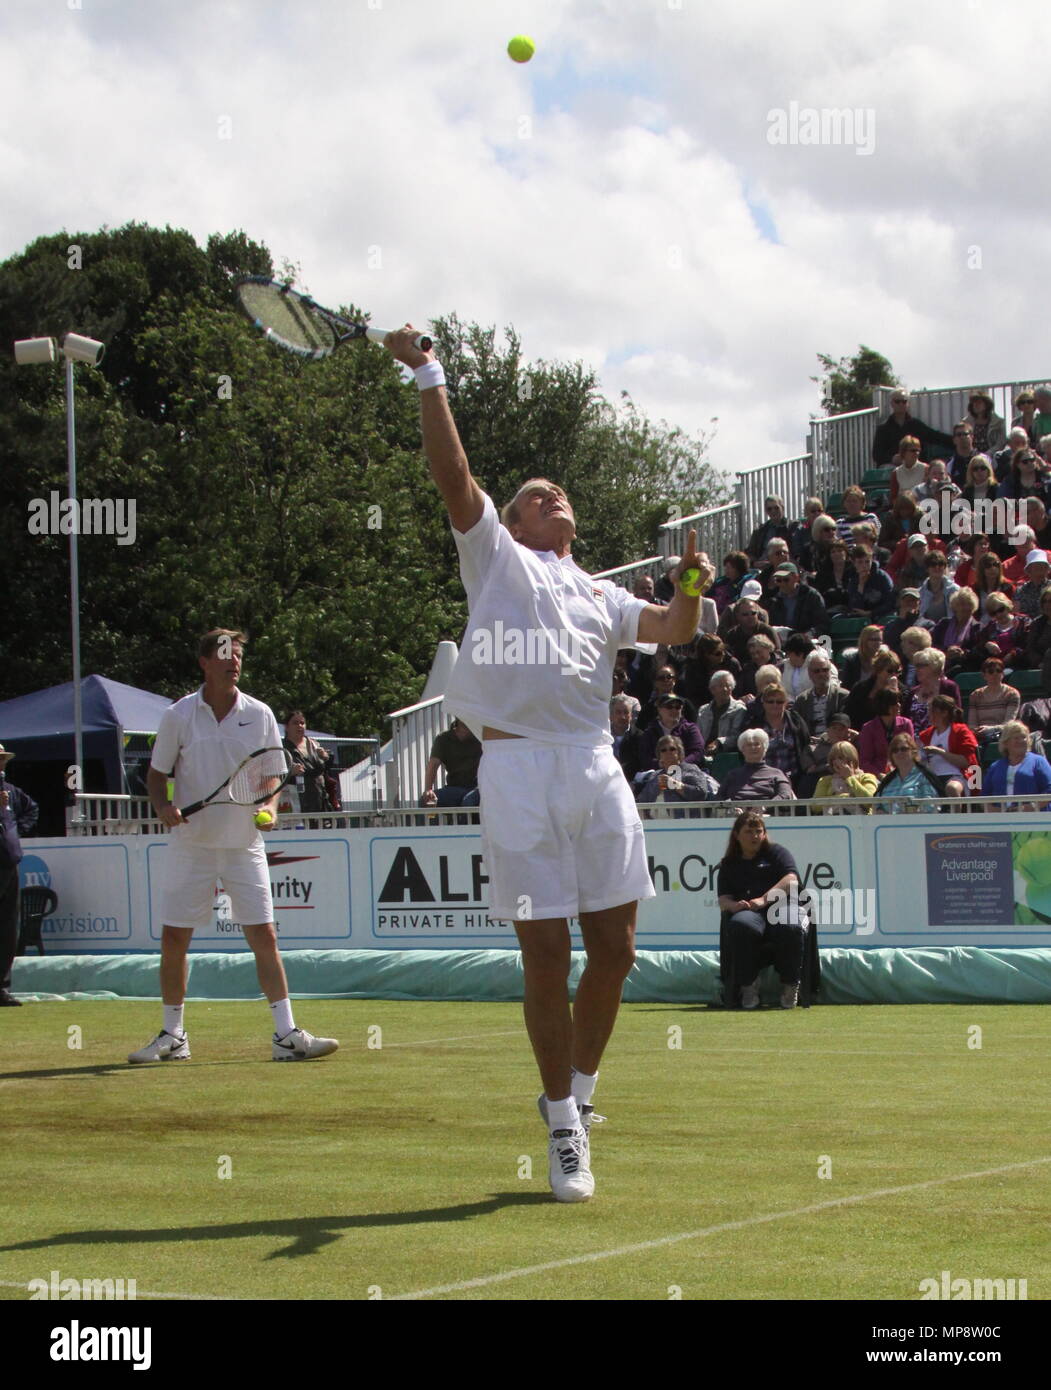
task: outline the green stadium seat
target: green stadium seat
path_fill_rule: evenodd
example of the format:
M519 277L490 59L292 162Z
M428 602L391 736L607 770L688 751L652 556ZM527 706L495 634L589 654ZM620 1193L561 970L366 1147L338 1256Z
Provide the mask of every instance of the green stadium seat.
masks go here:
M737 751L725 750L714 755L711 763L710 774L720 783L730 770L742 764L743 758Z
M1010 685L1024 695L1038 695L1042 693L1043 687L1042 675L1040 669L1017 669L1005 672L1004 683Z
M826 506L826 514L834 516L843 511L843 494L840 492L832 495L828 500Z
M962 671L955 674L954 679L959 688L962 696L968 695L985 684L985 675L981 672Z
M886 468L870 468L863 475L860 486L867 492L870 487L874 487L889 490L889 480L892 469Z
M980 764L983 769L988 768L1002 756L999 749L998 741L994 741L981 746L979 751L980 755Z
M830 635L835 646L847 641L855 642L863 628L867 625L867 619L860 617L838 617L830 620L829 629Z

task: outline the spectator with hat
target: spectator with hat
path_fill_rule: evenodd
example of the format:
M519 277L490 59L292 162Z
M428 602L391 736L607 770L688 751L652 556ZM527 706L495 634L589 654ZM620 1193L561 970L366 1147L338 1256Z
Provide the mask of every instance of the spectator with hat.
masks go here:
M819 592L803 581L798 566L789 560L774 569L773 578L776 594L769 607L771 625L789 628L791 632L820 635L828 632L829 622L825 604Z
M1008 541L1013 550L1004 561L1003 576L1017 586L1025 581L1025 568L1028 556L1037 547L1034 529L1024 524L1011 533Z
M662 738L667 735L675 735L683 745L685 762L703 767L705 762L704 746L697 724L685 718L683 714L684 701L681 696L674 693L658 696L657 705L658 717L650 727L643 731L640 753L640 767L645 772L657 769L660 765L657 749Z
M918 532L915 532L899 543L887 564L887 572L899 589L904 587L919 588L926 578L925 560L929 550L938 550L941 554L945 553L944 543L938 537L931 537L932 544L928 545L928 537Z
M1033 620L1041 616L1041 598L1051 572L1047 551L1040 549L1034 549L1025 556L1025 581L1016 588L1014 595L1015 611L1028 619Z
M7 763L16 755L0 746L0 1007L19 1006L21 1002L10 993L12 968L18 942L20 891L18 866L23 857L20 836L28 836L36 825L39 812L37 804L23 791L6 780Z
M766 620L765 610L761 610L758 602L760 585L755 581L747 581L742 596L730 611L731 620L720 633L727 648L743 666L748 659L748 643L751 637L759 633L773 641L776 650L780 650L780 642L776 633ZM748 591L749 584L754 584L756 592L752 593ZM722 621L726 623L726 614Z
M882 643L898 655L902 655L901 639L904 632L913 627L918 627L929 632L933 631L934 624L930 620L919 617L920 599L919 587L900 588L897 594L897 616L889 621L883 629Z
M636 725L643 733L657 721L659 702L662 696L677 693L678 672L671 662L665 662L657 667L654 677L654 690L650 698L642 707L636 719ZM696 705L684 696L680 696L683 707L683 716L692 723L696 718Z
M1007 450L1013 451L1012 442L1015 435L1020 432L1023 437L1021 444L1013 447L1025 447L1027 443L1035 447L1038 441L1035 431L1035 421L1037 410L1034 392L1027 388L1020 391L1014 402L1014 406L1017 413L1012 421L1012 428L1008 438ZM1011 461L1008 457L1007 467Z

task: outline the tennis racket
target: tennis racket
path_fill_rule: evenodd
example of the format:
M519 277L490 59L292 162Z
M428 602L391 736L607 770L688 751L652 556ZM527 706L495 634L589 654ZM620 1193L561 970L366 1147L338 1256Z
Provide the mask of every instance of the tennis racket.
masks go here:
M179 810L184 820L211 804L252 806L261 804L271 799L292 777L292 758L282 746L253 751L211 795Z
M236 289L239 306L254 325L274 344L305 359L318 360L328 356L344 343L364 337L381 344L389 331L370 326L367 322L348 320L321 306L309 297L294 290L290 286L260 277L249 277L239 282ZM422 352L430 349L433 341L428 335L418 335L414 342Z

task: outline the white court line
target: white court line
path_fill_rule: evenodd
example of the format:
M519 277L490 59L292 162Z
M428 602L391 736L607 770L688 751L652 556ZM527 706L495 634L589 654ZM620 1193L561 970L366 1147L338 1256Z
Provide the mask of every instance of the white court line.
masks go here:
M426 1046L432 1046L436 1044L516 1035L525 1036L524 1025L516 1029L495 1031L487 1033L428 1039L408 1042L392 1043L383 1042L382 1047L372 1050L379 1051L384 1051L392 1048Z
M788 1211L771 1213L621 1247L515 1269L492 1275L392 1296L389 1301L416 1300L439 1294L462 1292L554 1270L652 1250L686 1241L857 1204L882 1197L910 1193L950 1183L978 1179L1051 1163L1051 1156L992 1169L946 1177L835 1199Z
M196 1295L177 1293L166 1293L142 1291L136 1291L136 1299L106 1300L87 1300L93 1302L116 1303L114 1302L128 1303L143 1299L157 1299L179 1301L243 1301L239 1299L226 1296ZM29 1290L29 1282L23 1282L0 1280L0 1287Z

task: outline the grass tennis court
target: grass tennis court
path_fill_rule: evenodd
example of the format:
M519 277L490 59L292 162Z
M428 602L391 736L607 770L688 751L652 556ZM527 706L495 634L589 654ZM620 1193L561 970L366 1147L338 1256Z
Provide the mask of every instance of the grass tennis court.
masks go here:
M607 1057L595 1102L610 1119L591 1133L597 1196L587 1205L561 1206L547 1193L546 1136L535 1111L537 1084L517 1005L328 1001L299 1002L296 1019L313 1032L340 1037L341 1051L326 1061L279 1067L270 1062L266 1009L261 1003L200 1003L186 1008L192 1061L130 1068L123 1056L157 1031L158 1005L138 1002L44 1003L5 1013L0 1034L3 1189L10 1198L0 1246L0 1298L25 1299L32 1278L135 1278L139 1293L216 1298L360 1299L423 1294L435 1298L558 1299L802 1299L917 1299L919 1282L948 1268L955 1277L1028 1278L1029 1299L1048 1297L1051 1273L1046 1227L1051 1152L1045 1120L1047 1013L1036 1007L834 1007L740 1015L662 1004L625 1006ZM84 1030L80 1051L66 1046L73 1025ZM982 1030L980 1050L967 1046L974 1025ZM378 1026L383 1047L366 1046Z

